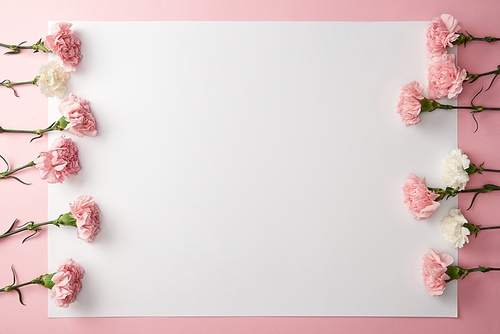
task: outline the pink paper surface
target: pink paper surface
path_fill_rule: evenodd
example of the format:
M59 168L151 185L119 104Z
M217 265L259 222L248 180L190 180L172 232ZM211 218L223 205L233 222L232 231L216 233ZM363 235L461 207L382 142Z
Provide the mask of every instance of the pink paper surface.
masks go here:
M2 42L12 44L27 40L31 43L46 35L47 21L62 20L201 20L380 21L429 20L442 13L450 13L463 22L464 29L477 36L500 35L500 24L497 15L500 4L495 0L473 3L469 1L437 1L425 0L416 2L380 0L368 1L353 0L323 1L252 1L234 0L204 1L147 1L139 2L90 0L85 2L59 1L32 2L29 6L21 2L2 2L3 24ZM114 333L158 332L181 333L355 333L361 332L380 333L443 333L455 331L494 332L500 328L497 312L499 304L499 276L495 273L471 275L459 283L459 315L458 319L400 318L350 318L334 317L314 318L292 317L178 318L97 318L47 319L47 292L40 287L30 286L23 289L25 306L18 304L16 293L0 294L3 322L2 331L9 333L43 332L60 333ZM5 231L16 216L22 223L30 220L41 221L47 220L47 186L39 180L35 169L18 174L26 181L33 182L31 186L23 186L12 180L2 180L0 186L3 192L0 214L0 221ZM0 286L11 284L10 265L14 263L20 283L30 280L47 271L47 234L43 233L21 246L22 235L2 240L3 255L0 259ZM473 135L474 123L468 112L459 112L459 144L476 164L485 160L490 168L500 168L500 157L498 153L500 114L494 112L477 115L479 130ZM33 87L19 87L18 92L21 97L16 99L10 90L0 89L0 98L2 102L0 126L14 128L37 128L48 125L46 99ZM465 267L484 265L499 267L500 233L488 230L460 251L460 264ZM499 63L500 43L491 45L471 43L465 48L459 47L459 65L474 74L494 69ZM0 153L14 166L24 164L36 157L47 145L46 138L29 144L29 136L1 134L0 139ZM1 79L16 81L32 80L47 56L23 51L22 55L3 57L0 66ZM498 225L500 194L481 195L466 217L473 223L488 225ZM491 106L500 106L499 86L497 82L491 90L478 97L476 103ZM500 174L482 174L473 176L469 186L480 186L486 183L500 184ZM469 87L460 95L459 104L467 105L479 86L490 82L484 78ZM459 197L460 206L464 209L468 206L470 196ZM130 48L139 47L139 41L131 41Z

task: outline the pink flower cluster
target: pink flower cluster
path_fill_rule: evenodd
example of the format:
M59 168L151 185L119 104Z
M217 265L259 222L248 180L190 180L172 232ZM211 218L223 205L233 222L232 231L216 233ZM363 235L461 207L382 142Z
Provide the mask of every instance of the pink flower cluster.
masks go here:
M51 35L46 36L45 41L45 45L57 55L59 56L66 71L70 72L76 70L76 66L79 64L83 57L81 53L81 42L74 34L71 29L72 23L63 22L54 24L51 28Z
M424 262L422 269L422 274L423 280L426 286L427 290L431 296L437 296L441 295L446 287L446 280L451 279L446 273L448 266L452 264L454 260L450 255L446 254L441 254L437 251L433 249L430 249L430 254L426 254L423 258Z
M409 211L414 215L414 219L419 221L430 217L440 207L440 203L433 201L440 196L427 188L425 178L421 179L417 176L410 173L402 189L403 191L403 203L407 205Z
M428 83L427 92L430 99L434 100L446 97L450 99L456 99L463 89L462 86L468 75L467 71L459 68L456 64L456 56L452 54L447 54L446 47L453 47L452 42L456 40L460 35L456 33L461 27L460 22L448 14L442 14L441 16L434 18L434 22L427 26L427 40L428 56L431 60L428 70ZM422 94L424 89L422 85L415 81L403 87L397 107L397 111L401 116L406 126L416 125L420 122L419 114L421 110L420 100L424 99Z
M459 68L456 64L456 57L452 54L447 54L446 47L453 47L452 42L456 40L459 36L456 32L461 29L460 22L448 14L442 14L441 16L434 18L434 22L427 27L427 39L428 57L432 59L428 71L428 94L431 99L440 99L444 97L455 100L462 91L462 85L467 76L467 71Z
M65 129L70 132L80 137L84 136L96 136L97 132L96 127L96 122L91 112L89 105L88 100L79 98L71 93L69 97L62 101L58 108L61 113L69 123Z
M402 91L400 95L400 99L397 106L397 113L401 115L403 122L408 126L414 125L419 123L420 121L419 115L421 110L421 105L420 101L424 98L422 94L424 89L422 85L416 81L410 83L403 86Z
M76 175L80 169L78 154L78 150L71 139L63 135L55 140L47 152L41 152L39 157L34 160L35 166L39 171L41 178L49 183L62 183L68 175Z
M77 200L70 204L71 217L77 220L76 222L77 228L77 237L88 243L92 241L100 230L99 227L99 208L91 196L80 196Z
M76 296L82 287L81 279L83 279L84 273L84 269L77 263L72 258L60 262L59 267L56 273L52 278L52 280L55 284L52 288L52 293L51 298L54 299L56 306L66 308L76 300Z

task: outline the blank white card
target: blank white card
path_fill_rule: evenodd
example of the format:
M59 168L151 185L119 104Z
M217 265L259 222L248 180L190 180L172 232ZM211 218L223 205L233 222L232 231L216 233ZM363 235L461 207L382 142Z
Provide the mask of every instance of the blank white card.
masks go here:
M406 129L395 109L401 86L414 80L425 83L428 63L425 46L425 22L74 22L73 29L82 42L83 60L71 77L68 92L89 100L98 125L97 137L73 138L80 151L81 171L60 185L49 185L49 220L69 210L68 204L81 195L93 195L101 210L101 231L90 245L76 238L73 227L49 228L49 271L55 271L60 260L72 257L86 269L83 287L74 305L61 310L49 299L49 317L158 316L457 316L456 282L450 283L440 299L429 297L421 278L421 258L431 247L456 258L457 253L441 238L439 222L457 202L450 199L428 220L416 222L403 204L401 188L410 172L426 178L429 186L442 187L439 175L444 155L458 144L456 112L438 111L424 115L420 124ZM49 120L57 120L59 100L49 98ZM50 134L49 143L61 134Z

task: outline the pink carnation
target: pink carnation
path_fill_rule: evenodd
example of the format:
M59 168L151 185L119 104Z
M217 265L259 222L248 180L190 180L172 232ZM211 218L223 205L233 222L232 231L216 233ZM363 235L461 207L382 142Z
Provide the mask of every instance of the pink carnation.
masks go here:
M450 255L446 254L441 254L437 251L433 249L430 249L430 254L426 254L423 258L424 262L422 269L422 274L423 280L426 286L427 290L431 296L437 296L441 295L446 287L446 280L451 278L446 274L447 266L451 265L454 260Z
M62 101L58 108L61 113L69 123L65 129L70 132L80 137L85 136L96 136L97 132L95 119L91 113L88 100L79 98L71 93L69 97Z
M446 47L453 47L452 41L453 43L460 35L455 33L461 29L461 25L459 21L449 14L442 14L442 15L433 19L434 22L427 26L427 51L428 49L427 57L432 58L439 55L447 53Z
M420 122L419 114L421 110L421 105L420 101L424 98L422 94L424 89L422 85L416 81L414 81L408 84L407 84L402 87L402 91L400 95L400 99L397 106L397 113L401 115L403 122L408 126L414 125Z
M407 179L403 188L403 203L407 205L408 209L414 216L414 220L421 220L429 218L440 206L440 203L433 201L440 196L427 188L425 178L423 180L415 175L410 173L408 179Z
M80 169L78 157L78 150L71 139L62 135L53 142L48 152L41 152L39 157L34 160L35 167L39 169L40 177L50 183L62 183L68 175L76 175Z
M52 278L52 280L55 284L52 288L52 293L51 298L54 299L56 306L66 308L76 300L76 296L82 287L81 279L83 279L84 274L84 270L80 265L70 258L60 262L59 267L56 273Z
M467 76L467 71L456 66L456 56L453 54L445 54L440 56L433 58L428 69L428 89L427 87L428 94L431 99L440 99L446 96L450 99L458 97L458 94L462 92L462 84Z
M80 196L77 200L70 204L71 217L77 220L76 223L78 229L77 232L77 237L88 243L92 241L100 230L99 227L99 208L91 196Z
M54 24L51 28L51 35L46 36L45 41L45 45L57 55L59 56L66 71L75 71L77 66L82 59L81 48L81 43L79 39L75 37L71 29L72 24L70 23L63 22Z

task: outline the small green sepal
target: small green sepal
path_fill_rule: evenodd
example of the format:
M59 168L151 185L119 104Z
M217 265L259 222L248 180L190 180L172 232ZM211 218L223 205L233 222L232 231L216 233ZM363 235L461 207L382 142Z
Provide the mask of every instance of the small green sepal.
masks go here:
M431 99L423 98L425 99L420 100L421 108L421 112L431 112L439 108L440 106L441 105L437 102Z
M53 128L55 130L60 130L60 131L64 130L69 123L63 115L54 125Z
M481 230L480 225L476 225L469 223L465 223L464 222L463 227L467 228L470 231L470 235L475 235L476 238L478 233Z
M454 45L460 45L464 44L464 46L469 42L473 40L474 37L467 32L466 33L468 34L460 33L459 32L459 37L454 41L451 43Z
M456 266L448 266L446 272L446 274L451 278L445 281L448 282L449 282L453 280L460 279L460 278L463 279L468 274L468 270L464 270L463 268Z
M57 273L54 273L50 274L46 274L42 276L43 285L42 283L41 285L49 289L53 289L52 288L55 284L52 280L53 276Z
M469 168L465 169L465 170L469 176L470 175L471 175L477 172L478 170L477 166L473 165L475 164L470 164Z
M72 213L70 212L58 216L60 217L55 221L54 225L58 226L61 225L68 226L72 226L76 227L76 219L72 217L71 216Z

